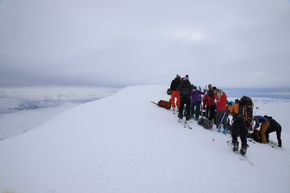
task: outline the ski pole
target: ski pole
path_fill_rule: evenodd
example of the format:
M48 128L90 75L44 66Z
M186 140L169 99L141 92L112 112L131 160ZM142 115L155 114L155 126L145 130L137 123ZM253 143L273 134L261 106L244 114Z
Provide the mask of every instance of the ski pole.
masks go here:
M219 129L220 128L223 121L225 117L226 113L226 110L223 114L223 115L221 119L217 128Z

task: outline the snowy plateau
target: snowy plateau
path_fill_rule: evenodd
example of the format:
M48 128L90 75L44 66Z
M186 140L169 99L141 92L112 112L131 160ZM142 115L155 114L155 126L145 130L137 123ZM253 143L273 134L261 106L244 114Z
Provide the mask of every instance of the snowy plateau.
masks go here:
M192 130L183 127L172 112L158 107L149 101L168 100L169 96L165 93L167 86L148 85L127 87L110 96L74 107L52 118L36 128L22 134L0 141L0 193L216 193L290 193L290 159L289 126L290 101L254 99L255 105L260 107L257 114L273 116L282 126L282 135L283 147L276 149L267 144L249 143L247 157L251 164L235 155L225 142L231 139L230 135L226 135L210 130L205 130L192 120ZM270 133L270 139L276 142L276 133Z

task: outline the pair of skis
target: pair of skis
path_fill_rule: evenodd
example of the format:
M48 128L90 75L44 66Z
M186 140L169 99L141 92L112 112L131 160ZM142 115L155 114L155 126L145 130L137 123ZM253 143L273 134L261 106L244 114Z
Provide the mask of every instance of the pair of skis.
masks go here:
M183 124L184 128L192 129L192 125L191 127L189 123L188 122L190 121L186 121L182 119L178 119L178 122ZM152 103L158 106L158 103L157 103L153 101L149 101ZM176 112L174 110L173 112L174 116Z
M231 141L229 140L226 141L227 146L231 148L231 150L239 159L239 160L247 162L249 165L254 166L254 163L250 161L246 155L241 155L239 151L233 151L232 148L233 150L233 145Z
M184 128L192 129L192 126L190 126L189 121L186 121L182 119L178 119L178 122L183 124Z

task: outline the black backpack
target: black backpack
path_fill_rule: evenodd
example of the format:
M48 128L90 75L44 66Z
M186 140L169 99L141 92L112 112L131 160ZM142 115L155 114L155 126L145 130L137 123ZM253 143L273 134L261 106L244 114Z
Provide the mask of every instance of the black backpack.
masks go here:
M198 124L202 126L206 129L211 129L213 126L213 122L207 119L202 117L203 118L201 118L198 120Z
M251 98L247 96L243 96L240 100L240 104L242 105L253 106L253 103Z
M247 126L250 126L252 122L253 118L253 102L251 98L247 96L243 96L240 100L239 117L243 118L243 121L247 123Z

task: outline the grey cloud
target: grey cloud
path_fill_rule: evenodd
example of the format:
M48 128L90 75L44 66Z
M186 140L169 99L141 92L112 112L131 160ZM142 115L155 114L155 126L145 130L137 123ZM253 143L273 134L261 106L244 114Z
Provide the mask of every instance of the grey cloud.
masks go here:
M257 86L289 86L290 81L288 77L290 56L290 6L289 1L258 0L234 1L227 0L215 1L206 0L156 1L94 1L90 0L78 1L11 0L0 1L0 76L1 84L101 84L113 85L148 84L156 83L167 84L177 73L191 75L191 80L201 85L211 82L221 86L236 86L240 87Z

